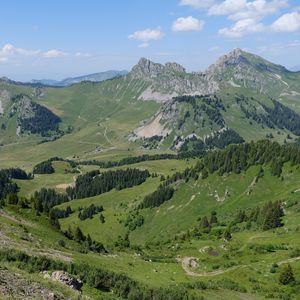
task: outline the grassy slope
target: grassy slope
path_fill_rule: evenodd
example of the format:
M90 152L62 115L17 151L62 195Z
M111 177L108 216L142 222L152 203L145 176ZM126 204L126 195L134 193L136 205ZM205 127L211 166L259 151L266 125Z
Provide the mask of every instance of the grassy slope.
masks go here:
M78 262L84 262L110 269L117 272L121 270L137 280L155 286L168 286L172 283L217 280L224 278L233 280L251 292L251 296L227 290L218 291L208 290L200 293L207 299L226 299L259 299L261 294L276 293L274 289L286 289L277 285L278 273L273 274L269 272L272 263L284 261L289 258L292 251L300 248L297 229L299 225L300 209L299 205L286 210L285 227L274 231L263 232L254 230L233 233L233 240L228 245L218 238L186 241L173 241L166 245L161 244L146 251L151 257L166 258L166 261L147 261L131 252L112 252L116 255L80 254L77 245L49 227L45 219L34 215L30 210L10 210L9 216L17 215L16 219L1 214L1 231L10 239L3 247L10 246L24 250L30 253L50 256L54 258L67 259L71 258ZM129 234L133 244L143 244L147 241L161 241L171 238L175 233L189 229L197 224L197 217L209 214L212 209L216 209L220 220L230 220L239 207L253 207L269 200L279 200L298 199L297 193L290 193L299 188L300 173L295 167L291 168L287 165L284 169L283 180L271 176L266 167L264 178L259 180L252 188L250 195L246 193L258 171L258 167L253 167L244 174L224 176L211 175L205 180L192 181L178 185L174 198L156 209L144 211L145 225ZM143 196L156 188L159 183L159 178L149 178L147 182L137 187L120 191L114 191L95 197L73 201L62 206L71 205L71 207L86 206L92 203L104 206L106 223L100 224L97 214L92 220L80 221L75 214L61 221L63 229L69 225L79 225L85 233L90 233L92 237L103 242L110 248L117 236L125 234L126 228L117 220L124 220L131 206L141 200ZM233 265L238 271L229 271L223 274L199 277L187 276L181 266L174 258L187 256L199 258L199 267L189 269L195 273L209 272L217 270L226 270ZM144 167L148 166L166 175L171 168L175 171L174 161L145 162ZM257 253L250 249L252 244L285 246L284 249L268 253ZM53 178L53 185L59 183L61 176L69 176L69 174L63 175L64 163L56 163L56 175L40 175L48 178L49 183ZM21 192L27 195L44 184L39 177L27 183L33 186L21 185ZM209 255L204 251L198 251L208 246L217 250L220 256L214 257ZM215 190L220 197L224 196L227 187L230 195L224 202L216 202ZM300 261L294 261L293 266L297 279L300 275ZM180 170L185 167L186 161L178 161L175 169ZM60 238L66 241L66 248L61 247L56 243Z
M6 131L0 130L0 143L4 144L0 149L0 166L22 166L29 169L36 163L53 156L71 157L75 155L84 159L95 158L108 159L117 158L144 153L149 151L139 149L139 143L128 143L128 134L138 127L141 121L152 117L159 108L159 104L152 101L139 101L138 96L148 87L145 82L133 80L128 76L97 83L81 83L65 88L42 88L43 96L37 97L34 88L9 84L0 83L0 89L9 91L11 95L22 93L30 95L34 101L46 106L62 118L61 128L65 129L71 124L74 128L73 132L64 136L59 140L42 144L37 144L40 138L35 135L19 137L15 136L15 118L3 120L9 125ZM234 100L234 94L243 94L263 102L268 102L266 97L248 89L233 87L222 91L219 95L228 110L223 115L228 126L234 129L248 141L265 138L266 134L272 133L275 140L283 142L289 132L284 130L263 128L254 122L251 126L237 107ZM276 92L275 98L299 113L298 100L300 91L298 86L299 78L299 73L283 73L282 78L282 86L280 91ZM173 133L162 145L158 152L165 151L172 143ZM197 124L187 122L186 129L190 133ZM208 133L208 128L200 128L198 134L202 136Z
M124 78L120 78L113 80L109 80L99 84L93 83L84 83L61 89L55 88L48 88L43 90L44 96L40 98L32 98L41 104L46 106L62 118L63 121L60 127L65 128L69 125L74 126L74 131L58 140L53 142L41 144L37 144L37 137L33 136L19 138L15 136L14 120L9 120L10 124L8 131L0 131L0 139L5 145L0 148L1 153L0 166L23 165L28 168L34 163L55 156L71 157L76 154L82 158L88 158L99 155L100 150L105 152L109 150L112 154L127 151L128 156L128 135L134 128L138 127L140 122L145 119L150 118L157 110L159 105L152 101L141 102L136 99L138 94L147 86L142 82L136 81ZM23 92L32 96L33 89L29 87L8 86L7 90L9 90L12 95L18 92ZM130 146L132 150L138 150L138 145L132 144Z

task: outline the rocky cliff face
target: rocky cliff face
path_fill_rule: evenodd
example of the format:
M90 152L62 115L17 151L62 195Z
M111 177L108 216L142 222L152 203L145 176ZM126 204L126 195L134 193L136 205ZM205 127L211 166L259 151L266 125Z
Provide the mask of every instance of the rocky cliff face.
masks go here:
M143 100L155 100L160 102L169 101L173 96L188 95L200 95L213 94L224 88L238 88L243 87L253 89L260 93L275 96L285 92L290 88L284 77L291 72L279 65L273 64L258 56L235 48L234 50L221 57L203 73L187 73L184 67L176 63L167 63L164 65L156 63L144 58L140 59L139 63L133 67L129 74L132 78L145 81L149 84L148 88L138 97Z
M282 66L274 64L256 55L243 51L240 49L236 49L219 58L216 63L210 66L205 73L205 79L220 82L220 88L233 87L243 87L255 90L262 94L266 94L274 96L279 94L289 88L289 84L282 78L291 73L292 73Z
M138 79L149 80L149 79L158 77L159 75L163 73L163 71L165 68L162 64L156 63L153 62L145 58L141 58L138 63L138 64L133 67L130 73L130 74L133 78Z
M215 93L218 89L218 84L214 81L207 81L203 74L197 73L187 73L184 67L179 64L169 62L164 65L153 62L142 57L136 66L134 66L129 74L133 79L146 81L149 85L147 89L138 97L142 100L155 100L159 102L169 101L172 97L180 95L188 94L190 95Z

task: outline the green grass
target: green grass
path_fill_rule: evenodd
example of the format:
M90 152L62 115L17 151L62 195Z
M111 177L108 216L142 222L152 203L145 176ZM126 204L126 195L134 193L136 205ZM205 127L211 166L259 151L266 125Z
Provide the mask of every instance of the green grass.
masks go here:
M21 210L11 206L5 209L12 216L16 216L16 220L0 214L1 230L10 240L10 246L36 255L46 255L53 258L70 259L76 262L85 263L118 272L123 272L139 282L155 287L167 287L173 284L203 282L230 280L237 283L241 287L246 289L248 293L241 293L224 287L219 290L210 289L193 292L208 299L229 299L263 299L263 295L268 295L275 299L284 294L290 292L292 288L282 286L277 283L282 264L276 273L270 273L271 264L287 261L295 249L300 249L299 231L300 203L287 209L283 228L263 232L254 228L247 230L232 232L232 241L227 243L213 235L204 236L200 239L173 239L175 234L186 232L199 224L197 219L204 215L209 215L211 210L216 209L220 223L233 219L237 209L254 207L270 200L279 200L288 201L298 199L298 193L291 193L299 188L300 174L298 168L285 165L283 172L283 179L271 176L267 166L263 178L251 185L260 167L252 167L245 173L220 176L214 174L203 180L184 182L177 185L174 197L158 208L146 209L141 212L145 218L145 225L129 233L131 244L141 246L143 253L141 257L136 250L121 251L114 248L114 243L119 235L124 236L128 229L123 225L129 212L149 193L157 188L160 182L159 177L149 179L139 186L119 191L113 190L107 193L94 197L76 200L60 205L60 209L69 205L75 210L93 204L103 205L106 222L101 225L98 214L91 219L80 221L77 216L78 210L68 218L60 220L62 230L79 225L85 234L90 234L93 239L103 242L110 253L106 255L80 253L78 244L65 238L56 230L50 227L45 216L38 216L30 209ZM64 174L64 169L68 166L63 162L54 162L56 173L49 175L42 175L30 181L19 182L21 187L21 194L28 195L48 182L51 187L66 181L71 174ZM167 160L138 163L135 167L148 168L152 171L167 175L183 169L193 162ZM193 273L213 272L218 270L227 271L218 275L195 277L187 275L183 269L180 262L175 260L186 256L198 258L199 266L195 268L189 268ZM275 252L259 253L253 247L275 245ZM296 277L300 280L300 260L291 263ZM85 285L84 294L102 296ZM205 250L208 246L218 252L219 256L210 256ZM223 198L227 189L229 194L222 203L217 201L216 194ZM60 239L65 240L66 248L57 245ZM253 192L248 194L250 185ZM92 166L88 166L83 172L87 171Z

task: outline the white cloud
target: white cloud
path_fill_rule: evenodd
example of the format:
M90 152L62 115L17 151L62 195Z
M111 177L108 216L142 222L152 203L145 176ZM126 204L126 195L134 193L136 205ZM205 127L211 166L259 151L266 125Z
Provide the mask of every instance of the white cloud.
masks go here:
M240 38L247 34L259 32L269 29L269 26L264 25L262 21L266 16L275 14L282 8L288 6L287 0L274 0L270 1L264 0L255 0L251 1L243 0L226 0L221 3L212 6L208 11L208 15L227 15L229 19L236 22L230 27L226 27L219 30L219 34L224 37L231 38Z
M41 51L39 50L30 50L22 48L17 48L13 46L14 45L7 43L9 44L5 44L0 51L0 57L7 57L15 55L34 56L35 56L41 53Z
M200 31L202 30L204 25L204 21L200 20L197 19L191 16L187 16L189 17L181 17L176 20L173 24L172 26L172 30L175 32L192 31Z
M209 9L208 14L211 15L228 15L230 20L238 21L238 20L254 18L260 19L268 15L271 15L275 13L280 9L288 5L287 0L273 0L269 2L265 0L256 0L252 1L240 0L226 0L221 3L214 5Z
M266 16L275 14L276 13L282 8L286 7L288 5L287 0L274 0L270 2L268 2L265 0L254 0L256 1L246 3L246 8L236 12L236 13L230 15L229 18L236 21L238 20L250 18L262 19Z
M279 32L294 32L300 30L300 13L296 12L291 12L293 13L287 13L283 15L279 18L271 25L271 29L274 31Z
M191 7L199 9L200 8L207 8L211 7L214 3L214 0L181 0L179 4L179 5L186 6L191 6Z
M87 53L77 52L73 54L70 54L56 49L52 49L44 51L37 49L32 49L18 48L13 45L9 43L7 43L1 48L0 49L0 63L5 63L3 62L12 63L21 63L21 62L29 59L42 58L55 58L67 56L80 57L90 57L91 55Z
M236 22L233 26L229 28L227 27L219 30L219 34L227 38L240 38L247 34L261 32L265 30L265 26L261 23L259 23L254 19L243 19L245 20L240 20Z
M209 15L227 15L244 10L247 8L247 1L245 0L225 0L225 1L219 4L216 4L211 7L208 12Z
M156 28L158 29L147 29L139 31L136 31L128 36L129 39L132 39L144 42L145 43L146 43L152 40L157 40L161 39L164 35L164 34L160 28Z
M53 49L49 50L45 52L44 52L42 56L46 58L55 58L65 56L69 54L64 52L63 52L56 49Z

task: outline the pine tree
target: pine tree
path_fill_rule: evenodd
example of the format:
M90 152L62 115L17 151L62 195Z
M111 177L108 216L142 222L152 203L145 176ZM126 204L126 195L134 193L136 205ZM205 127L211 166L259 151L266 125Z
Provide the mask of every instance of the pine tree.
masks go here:
M247 221L247 216L245 212L245 211L240 209L237 214L235 218L235 223L241 223L245 221Z
M208 176L209 175L207 169L203 169L202 172L202 179L206 179Z
M295 279L293 271L289 263L281 272L279 278L279 282L284 285L292 284L296 282Z
M210 225L215 224L219 223L218 222L217 215L216 211L212 211L211 213L210 222L209 221Z
M230 241L232 238L232 236L230 232L230 228L227 228L224 233L223 236L226 241Z
M85 237L83 233L79 227L76 227L74 234L74 240L78 242L81 242L85 240Z
M102 213L101 213L99 218L101 223L103 223L101 224L105 223L105 218Z
M201 220L201 226L202 228L206 228L210 227L209 221L208 220L206 216L204 216Z

